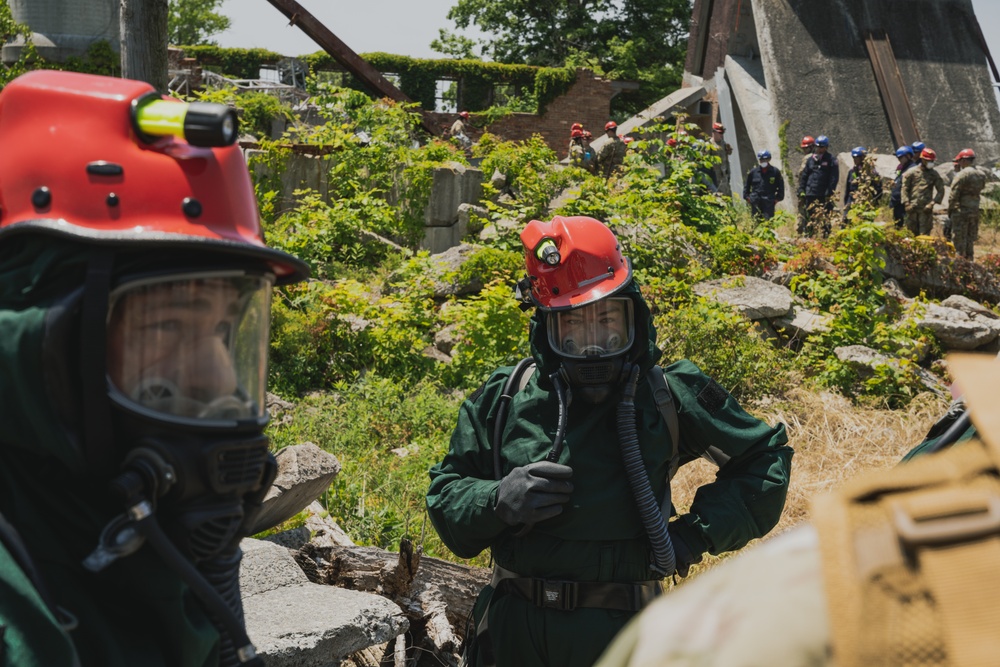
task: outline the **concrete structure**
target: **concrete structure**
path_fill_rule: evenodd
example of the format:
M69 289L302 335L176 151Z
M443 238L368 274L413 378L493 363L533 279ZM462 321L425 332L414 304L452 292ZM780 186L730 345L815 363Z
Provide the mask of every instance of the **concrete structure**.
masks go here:
M109 42L113 49L119 50L119 0L7 0L13 17L17 22L28 25L33 31L32 40L40 56L51 61L61 62L70 56L84 56L90 44L103 40ZM23 45L15 42L2 47L2 59L4 63L15 62Z
M891 153L895 146L921 138L946 161L964 147L975 148L982 164L1000 158L1000 112L992 86L987 50L970 0L825 0L695 0L685 72L685 86L705 86L716 105L717 118L728 127L726 140L734 146L731 162L734 192L742 187L742 177L754 162L755 151L768 147L776 162L792 179L802 160L794 150L803 135L829 135L833 153L864 145L874 152ZM792 154L780 154L783 137ZM795 197L786 197L786 205L793 205Z

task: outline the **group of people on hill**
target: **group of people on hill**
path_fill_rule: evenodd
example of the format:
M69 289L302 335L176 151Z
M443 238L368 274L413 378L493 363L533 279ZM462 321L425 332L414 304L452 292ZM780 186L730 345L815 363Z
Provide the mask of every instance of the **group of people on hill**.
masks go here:
M596 152L591 145L592 133L584 128L582 124L578 122L573 123L570 129L570 137L568 154L571 165L585 169L591 173L609 177L613 174L622 166L631 137L619 138L616 121L608 121L604 127L606 141Z
M933 228L933 208L944 200L946 180L935 168L937 152L918 141L895 150L898 163L888 201L898 228L905 226L915 235L929 235ZM829 138L823 134L815 138L807 135L801 140L800 149L804 156L797 174L798 212L797 233L810 237L820 232L824 237L831 234L840 169L837 158L829 151ZM948 208L948 218L943 230L946 240L953 241L957 253L969 259L973 259L973 244L978 237L980 196L990 177L990 173L975 166L975 151L966 147L953 159L954 167L948 174L951 191ZM768 219L773 217L776 204L785 198L784 178L779 169L770 164L772 156L768 149L757 152L758 164L749 171L745 180L743 196L754 214ZM861 203L875 205L882 200L884 189L883 180L863 145L851 149L853 165L848 172L842 200L841 217L844 224L848 224L851 209Z

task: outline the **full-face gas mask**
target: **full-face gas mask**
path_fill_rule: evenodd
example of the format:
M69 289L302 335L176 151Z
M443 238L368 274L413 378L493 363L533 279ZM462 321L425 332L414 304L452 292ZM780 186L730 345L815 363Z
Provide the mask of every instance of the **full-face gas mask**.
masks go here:
M110 293L107 326L107 376L117 443L124 447L127 464L144 457L161 469L153 491L164 528L186 557L196 563L213 557L239 539L248 498L270 481L274 464L262 432L266 419L264 404L270 297L274 277L268 274L252 274L240 270L124 278Z
M534 304L545 316L549 347L560 357L559 375L571 388L573 396L595 403L605 400L621 382L626 354L633 344L635 336L633 305L629 298L616 296L631 282L631 264L622 254L617 238L607 226L592 217L557 217L548 222L532 220L520 234L526 253L526 277L519 289L523 300Z
M621 382L625 358L634 341L635 331L632 300L626 297L607 297L596 302L570 310L552 311L547 314L547 332L549 345L562 359L560 374L572 389L573 395L591 403L603 402Z
M243 632L238 577L240 556L239 541L245 536L278 469L263 430L267 420L264 406L270 299L274 276L265 272L232 270L124 276L109 292L106 328L106 375L114 440L122 455L122 472L111 484L128 509L125 515L107 526L99 546L84 564L94 570L140 546L144 537L175 570L194 566L204 581L187 582L197 590L201 585L218 608L207 607L223 628L223 664L241 664L249 659Z

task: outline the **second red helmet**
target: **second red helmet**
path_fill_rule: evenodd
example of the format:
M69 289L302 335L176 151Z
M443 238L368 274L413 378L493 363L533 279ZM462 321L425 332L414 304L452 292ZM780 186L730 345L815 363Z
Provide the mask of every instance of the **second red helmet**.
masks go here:
M617 293L630 282L632 275L631 264L622 254L620 245L612 231L603 223L593 218L583 216L555 217L549 223L533 219L519 235L526 252L526 266L532 302L542 310L559 310L579 307Z

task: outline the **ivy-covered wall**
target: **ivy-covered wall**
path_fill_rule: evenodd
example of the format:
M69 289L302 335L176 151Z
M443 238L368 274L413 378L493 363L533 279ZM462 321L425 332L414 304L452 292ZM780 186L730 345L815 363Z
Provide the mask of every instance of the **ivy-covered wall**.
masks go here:
M541 114L552 100L566 92L576 79L576 71L570 68L547 68L470 60L440 59L422 59L378 52L360 55L381 73L398 74L400 90L427 110L434 110L436 101L436 83L441 80L455 80L458 84L458 107L470 111L483 111L494 104L494 91L496 86L510 86L524 94L530 94L536 101ZM281 54L263 49L224 48L213 46L183 46L186 55L197 59L199 63L236 78L258 78L260 67L267 65L274 65L284 58ZM341 66L327 53L320 51L300 58L314 71L342 70ZM358 81L347 84L352 87L361 88Z

